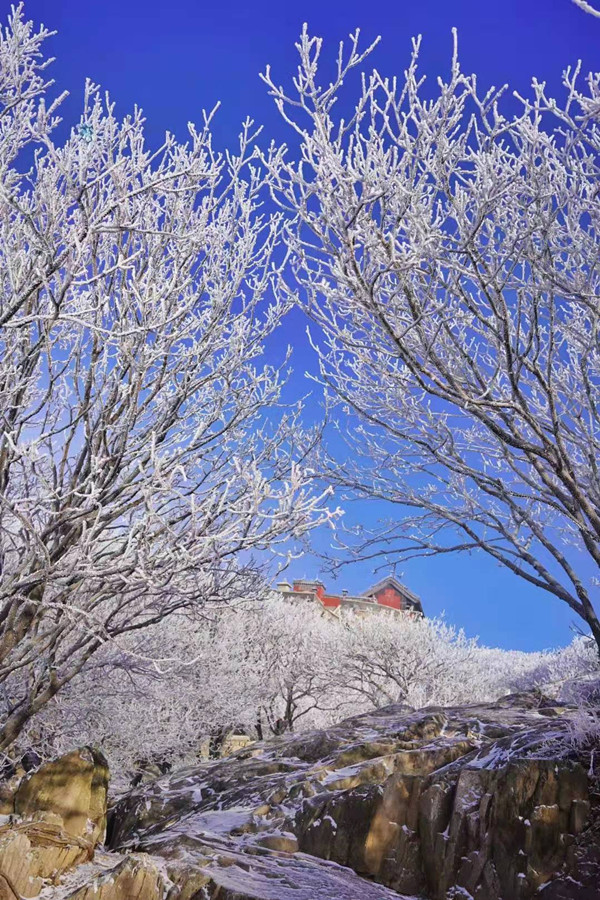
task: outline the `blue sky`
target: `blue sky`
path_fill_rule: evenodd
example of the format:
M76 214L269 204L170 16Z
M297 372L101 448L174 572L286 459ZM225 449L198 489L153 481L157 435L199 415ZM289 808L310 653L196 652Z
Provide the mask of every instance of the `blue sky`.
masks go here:
M423 34L422 70L431 77L448 70L451 48L451 27L457 26L462 68L477 73L481 87L506 83L524 93L534 75L558 90L562 68L582 58L584 71L600 69L600 21L582 12L569 0L424 0L368 3L352 0L312 0L298 3L237 0L230 2L128 0L32 0L25 5L27 16L58 31L48 48L57 59L51 70L59 88L72 92L62 111L67 125L77 120L81 106L84 81L87 76L107 89L123 115L136 103L145 110L149 140L158 142L167 128L184 140L187 122L201 120L201 110L223 102L213 129L219 146L233 145L241 122L248 114L265 126L265 135L282 141L288 137L257 74L270 62L276 81L286 81L296 68L294 43L305 20L312 33L325 37L333 55L339 40L359 26L366 42L381 34L382 40L371 61L382 73L400 75L407 61L412 35ZM422 597L426 613L433 615L445 610L448 619L489 644L518 649L540 649L569 642L573 615L561 602L529 586L484 557L472 556L415 561L399 566L397 574ZM296 372L315 366L303 335L304 323L296 312L280 337L296 344ZM369 564L357 564L341 573L334 588L347 587L352 594L364 590L382 574L373 575ZM317 559L308 558L295 562L288 576L318 576ZM357 512L368 523L375 514L369 506Z

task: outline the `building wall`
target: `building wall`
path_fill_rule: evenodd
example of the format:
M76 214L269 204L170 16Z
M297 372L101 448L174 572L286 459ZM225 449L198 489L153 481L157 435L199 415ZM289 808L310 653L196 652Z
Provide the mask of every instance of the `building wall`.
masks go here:
M376 593L375 598L377 603L398 610L404 609L406 604L403 597L395 588L390 586Z

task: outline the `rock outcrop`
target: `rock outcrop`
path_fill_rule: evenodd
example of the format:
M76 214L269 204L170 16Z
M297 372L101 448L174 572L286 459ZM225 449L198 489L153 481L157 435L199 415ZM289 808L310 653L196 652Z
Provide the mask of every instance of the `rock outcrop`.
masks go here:
M572 712L529 694L491 705L457 709L427 709L416 713L396 706L354 718L330 729L253 745L230 758L181 772L127 795L111 812L110 845L119 850L141 850L162 857L184 900L195 895L185 889L187 877L209 897L288 898L280 878L290 885L289 896L301 900L329 896L328 878L346 878L345 888L331 887L332 897L382 898L415 895L436 900L473 897L479 900L528 900L549 882L587 877L578 870L577 845L584 839L590 812L589 776L581 763L564 749L564 738ZM310 893L315 878L324 882L317 892Z
M93 847L104 839L106 828L106 814L109 773L106 760L97 750L87 747L67 754L51 762L44 764L22 781L14 796L14 812L24 818L38 817L41 813L48 812L58 816L62 819L64 829L68 834L89 841Z
M161 900L165 895L165 881L156 863L143 854L130 856L117 863L114 867L96 874L79 887L68 894L68 900Z
M37 896L47 880L57 884L62 875L76 866L89 860L92 854L89 844L66 833L60 820L48 817L48 820L21 822L4 826L0 830L0 900L4 900L3 890L11 900L15 897L33 897Z
M404 900L416 896L432 900L599 900L600 849L597 839L600 810L591 760L578 759L564 739L575 712L529 694L485 706L415 711L395 706L351 719L331 728L297 736L291 735L247 747L228 758L199 765L139 787L121 799L109 813L108 852L80 867L81 876L70 875L59 894L46 886L42 900L258 900ZM2 863L3 834L0 828L0 900L4 900L2 874L18 877ZM30 867L36 890L49 869ZM7 830L6 842L22 840L18 825ZM35 784L20 797L31 812ZM95 818L94 836L101 832L101 817ZM21 881L12 886L27 897Z
M43 765L35 772L23 779L14 792L9 821L0 826L0 900L36 897L48 882L58 884L64 874L76 867L91 860L96 846L104 837L106 826L108 771L105 759L97 752L86 748L68 754L50 763Z

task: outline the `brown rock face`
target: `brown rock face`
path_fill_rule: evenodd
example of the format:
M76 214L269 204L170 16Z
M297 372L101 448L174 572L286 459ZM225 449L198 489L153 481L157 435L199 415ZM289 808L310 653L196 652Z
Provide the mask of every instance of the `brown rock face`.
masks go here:
M15 813L25 818L38 817L40 813L49 812L60 817L68 834L87 840L94 846L104 838L106 827L106 811L109 774L107 764L102 754L90 748L76 750L42 766L23 781L16 792L14 804Z
M68 895L68 900L162 900L165 894L165 887L164 880L155 863L150 859L142 855L129 857L107 872L102 873Z
M0 900L12 900L16 897L35 897L48 881L57 883L65 873L92 858L96 845L105 835L108 779L108 770L104 757L92 750L75 751L44 765L20 783L14 794L14 820L0 827Z
M590 798L586 769L559 746L573 712L544 702L539 696L524 695L487 706L414 712L396 706L355 718L329 729L253 745L231 757L168 776L129 794L112 810L110 843L113 848L142 850L164 858L173 883L168 900L248 900L389 900L409 895L438 900L527 900L563 885L556 898L587 897L585 893L568 892L570 883L580 891L597 890L597 868L581 850L595 840L589 826Z
M92 850L89 843L65 833L60 820L49 816L47 822L43 820L17 823L0 828L0 900L4 900L4 895L11 900L19 896L28 898L37 896L46 880L57 883L64 873L91 858Z
M422 793L419 814L419 832L422 836L422 857L436 896L442 898L457 884L482 900L504 897L529 898L567 862L577 829L583 826L583 820L576 824L574 817L577 808L589 809L587 775L579 764L569 760L517 759L495 769L466 766L457 773L455 767L433 778Z

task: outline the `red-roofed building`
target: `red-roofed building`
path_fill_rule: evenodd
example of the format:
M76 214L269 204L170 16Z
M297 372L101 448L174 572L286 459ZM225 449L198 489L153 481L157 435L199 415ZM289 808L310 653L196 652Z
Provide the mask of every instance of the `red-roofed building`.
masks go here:
M424 614L420 598L393 576L388 576L375 584L361 595L353 596L344 591L340 594L327 593L323 582L303 579L295 580L291 586L288 582L280 582L277 586L283 595L296 599L318 600L324 608L332 610L345 610L359 612L372 612L385 609L390 610L412 612L420 615Z

